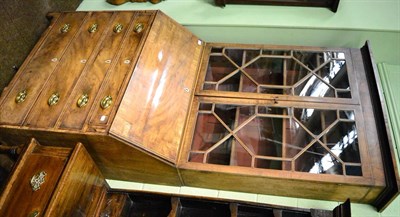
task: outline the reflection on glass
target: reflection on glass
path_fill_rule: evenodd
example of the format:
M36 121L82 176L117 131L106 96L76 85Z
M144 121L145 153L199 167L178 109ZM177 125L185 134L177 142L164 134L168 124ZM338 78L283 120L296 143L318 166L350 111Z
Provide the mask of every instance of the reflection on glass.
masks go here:
M304 127L314 135L319 135L323 131L328 128L331 124L335 122L337 118L337 114L336 110L322 110L306 108L294 108L294 115L297 121L301 123Z
M204 151L209 149L210 148L219 141L225 137L228 133L228 131L213 114L198 114L198 116L196 124L196 128L193 141L192 150L199 151Z
M326 141L328 146L335 155L345 162L361 163L360 159L356 127L354 122L340 122L335 125L333 129L326 135Z
M194 162L203 162L214 164L294 171L321 174L327 173L340 175L344 174L358 176L362 175L356 125L354 119L354 111L348 110L326 110L309 108L278 107L267 105L241 105L200 103L189 161Z
M313 173L318 174L338 174L342 175L343 173L342 165L339 160L328 152L321 144L315 143L303 153L300 157L296 159L295 164L295 169L296 171Z
M338 52L287 51L273 50L261 50L220 48L214 49L210 55L207 71L203 88L209 90L243 92L272 94L291 95L309 97L320 97L351 98L350 87L345 57L344 53Z

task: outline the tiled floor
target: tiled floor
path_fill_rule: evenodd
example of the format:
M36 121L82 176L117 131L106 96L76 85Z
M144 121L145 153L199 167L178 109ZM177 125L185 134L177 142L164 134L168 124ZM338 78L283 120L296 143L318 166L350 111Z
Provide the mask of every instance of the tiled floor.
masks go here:
M306 208L314 208L331 210L340 203L333 201L325 201L296 198L273 196L269 195L255 194L227 191L200 188L167 186L142 183L128 182L113 180L106 180L112 189L120 189L159 193L178 194L192 196L200 196L212 198L232 199L236 200L278 205L295 207ZM375 208L369 205L352 203L351 207L352 213L352 217L400 217L400 196L394 200L385 211L381 213L376 212Z

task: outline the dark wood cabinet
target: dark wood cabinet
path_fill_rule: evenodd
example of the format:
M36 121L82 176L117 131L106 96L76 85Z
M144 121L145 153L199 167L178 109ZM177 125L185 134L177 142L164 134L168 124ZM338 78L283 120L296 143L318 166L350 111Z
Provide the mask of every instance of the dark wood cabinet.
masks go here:
M385 122L385 113L380 100L372 55L367 44L361 49L242 44L208 43L201 40L159 11L121 11L117 12L77 12L53 14L52 23L0 99L0 140L10 146L25 143L34 137L44 146L57 144L71 148L78 142L83 143L105 178L179 186L191 186L296 197L343 201L349 198L354 202L374 204L381 211L398 193L400 181Z

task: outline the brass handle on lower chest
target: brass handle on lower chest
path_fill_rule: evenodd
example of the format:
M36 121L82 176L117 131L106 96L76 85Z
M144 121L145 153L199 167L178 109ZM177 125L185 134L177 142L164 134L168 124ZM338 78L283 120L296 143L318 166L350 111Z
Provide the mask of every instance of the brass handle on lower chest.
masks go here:
M38 217L40 213L40 212L36 210L32 212L31 212L28 217Z
M123 25L118 23L118 24L115 25L113 31L116 33L120 33L122 31L123 27Z
M18 93L15 99L15 102L18 104L24 102L27 96L27 92L26 90L22 90L22 91Z
M63 33L67 33L69 31L71 26L69 25L71 24L65 24L60 28L60 32Z
M89 98L88 94L82 94L79 98L77 102L77 106L80 108L86 106L89 101Z
M60 98L60 97L59 93L53 93L48 100L48 105L51 106L55 105L59 102Z
M104 97L101 101L100 105L102 109L105 109L111 106L112 102L112 98L111 96L108 96Z
M48 174L44 171L40 171L40 172L36 174L31 178L30 183L31 186L33 191L35 191L39 190L41 186L45 181L45 176Z
M137 23L139 24L136 24L134 28L134 32L139 33L143 31L144 27L145 26L141 23Z
M97 31L98 27L98 24L96 23L92 24L88 29L89 33L93 33Z

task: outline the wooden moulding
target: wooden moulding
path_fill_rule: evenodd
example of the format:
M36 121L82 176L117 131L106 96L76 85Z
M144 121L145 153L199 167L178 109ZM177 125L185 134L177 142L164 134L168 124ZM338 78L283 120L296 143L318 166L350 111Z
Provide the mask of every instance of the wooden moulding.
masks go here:
M365 45L360 49L364 60L364 65L368 83L368 86L370 90L370 96L372 103L374 112L376 127L378 131L378 135L381 151L381 157L383 161L383 165L385 172L386 187L373 204L379 211L383 211L390 203L393 200L399 195L400 183L396 160L394 152L394 146L390 129L388 125L388 114L386 108L385 99L380 85L381 83L371 50L371 46L368 40Z
M150 2L154 4L160 3L160 2L164 0L107 0L108 3L115 5L120 5L130 1L131 2L136 2L140 3L145 2Z
M267 5L288 6L298 6L317 7L324 7L329 8L332 12L336 12L338 8L339 2L341 0L324 0L320 1L310 0L306 1L302 0L215 0L215 4L218 6L222 6L223 7L227 5L225 4L244 4L263 5Z

